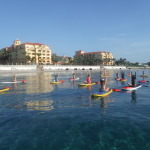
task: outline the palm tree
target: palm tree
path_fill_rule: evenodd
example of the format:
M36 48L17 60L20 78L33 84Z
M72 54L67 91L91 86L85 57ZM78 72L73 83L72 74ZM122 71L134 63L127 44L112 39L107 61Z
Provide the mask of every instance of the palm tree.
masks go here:
M35 61L35 64L37 64L37 49L35 45L36 44L33 44L35 53L35 58L34 56L35 60L34 58Z
M59 61L59 57L55 54L52 54L52 61L54 65L56 62L56 65Z
M103 60L103 64L106 65L108 64L108 58L104 58Z
M36 54L38 57L38 64L39 62L39 58L40 60L41 53L36 53Z
M69 64L71 64L72 66L73 61L74 60L70 57L68 58Z
M25 64L26 64L30 63L28 62L31 61L31 57L28 55L26 55L25 58Z
M122 58L121 57L118 61L119 65L125 65L126 63L126 59Z
M35 57L32 57L31 59L31 63L35 62Z

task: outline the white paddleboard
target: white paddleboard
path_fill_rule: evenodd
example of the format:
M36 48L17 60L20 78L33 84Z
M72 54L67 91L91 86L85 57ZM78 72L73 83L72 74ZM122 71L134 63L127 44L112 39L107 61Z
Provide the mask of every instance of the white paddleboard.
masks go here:
M7 82L3 81L5 82L0 82L1 83L25 83L27 81L23 80L19 80L21 81L14 81L16 82L11 81Z

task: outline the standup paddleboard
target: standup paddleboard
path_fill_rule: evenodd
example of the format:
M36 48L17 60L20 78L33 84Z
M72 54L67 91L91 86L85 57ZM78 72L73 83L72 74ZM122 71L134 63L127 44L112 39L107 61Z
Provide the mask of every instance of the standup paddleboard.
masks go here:
M64 80L60 80L56 82L54 81L55 82L50 82L50 84L58 84L64 82Z
M136 90L141 87L143 86L139 84L135 86L136 87L128 86L122 87L122 90L129 91Z
M96 92L91 95L93 97L104 97L110 94L110 92L111 94L113 90L111 89L110 88L108 92Z
M58 84L62 82L60 82L50 82L50 84Z
M127 79L120 79L119 81L123 82L127 81Z
M2 92L10 90L10 88L9 87L5 87L1 89L0 88L0 92Z
M69 80L71 81L75 80L79 80L79 78L73 78L75 79L71 78Z
M149 77L146 75L140 75L140 77Z
M85 83L81 84L77 84L80 86L90 86L96 84L94 83Z
M6 82L5 81L0 83L25 83L27 81L23 80L19 80L21 81L16 81L14 82L12 81Z

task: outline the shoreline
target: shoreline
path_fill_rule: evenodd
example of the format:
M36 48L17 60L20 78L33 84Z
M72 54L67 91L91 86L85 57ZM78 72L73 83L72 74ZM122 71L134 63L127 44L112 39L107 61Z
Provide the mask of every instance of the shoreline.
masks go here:
M98 70L102 69L113 70L120 70L120 69L124 70L141 69L150 69L150 67L145 67L147 68L141 67L134 67L118 66L101 66L103 67L97 66L87 66L67 65L60 66L50 65L0 65L0 73L19 72L21 73L25 72L23 73L29 73L27 72L31 73L34 72L32 73L39 72L49 72L58 71L75 70Z
M12 71L10 72L19 71L45 71L60 70L92 70L107 69L126 69L126 67L124 66L87 66L71 65L0 65L0 71Z

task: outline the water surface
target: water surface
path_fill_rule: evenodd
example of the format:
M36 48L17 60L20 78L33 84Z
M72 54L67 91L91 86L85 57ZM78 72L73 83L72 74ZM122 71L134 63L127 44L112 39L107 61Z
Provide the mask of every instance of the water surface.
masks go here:
M50 83L53 79L54 73L50 72L28 73L17 73L17 80L26 80L26 83L9 84L0 84L0 87L10 87L11 91L0 93L0 150L84 150L142 150L150 150L150 92L149 84L146 84L136 91L130 92L112 92L109 96L102 98L94 99L90 98L92 93L99 90L99 86L98 84L85 88L79 88L77 84L86 80L87 73L91 73L91 78L93 82L99 81L99 71L89 71L85 70L83 71L63 71L57 72L60 79L65 81L64 83L57 85L51 85ZM128 80L127 82L118 82L114 80L116 71L110 70L110 78L108 78L107 86L111 88L115 88L119 89L130 81L130 77L126 76ZM13 74L1 74L1 81L11 81ZM73 72L74 72L81 80L72 82L68 80ZM143 79L138 76L142 74L142 70L136 70L137 74L137 81ZM150 76L150 71L146 69L145 73ZM126 75L129 71L125 69ZM148 82L150 78L145 78Z

